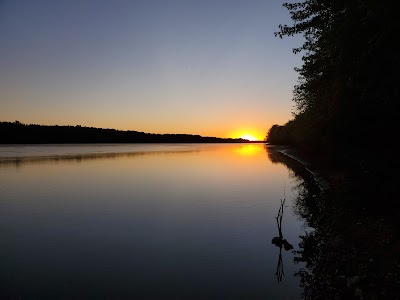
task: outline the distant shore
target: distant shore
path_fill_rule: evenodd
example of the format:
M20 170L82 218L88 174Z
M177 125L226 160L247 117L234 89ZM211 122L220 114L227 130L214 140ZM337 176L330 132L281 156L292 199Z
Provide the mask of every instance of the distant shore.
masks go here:
M43 125L31 124L24 124L17 121L15 122L0 122L0 144L78 144L109 143L264 143L264 141L252 141L240 138L231 138L205 137L199 135L187 134L157 134L134 131L125 131L113 129L107 129L91 127L86 127L78 125L74 126Z

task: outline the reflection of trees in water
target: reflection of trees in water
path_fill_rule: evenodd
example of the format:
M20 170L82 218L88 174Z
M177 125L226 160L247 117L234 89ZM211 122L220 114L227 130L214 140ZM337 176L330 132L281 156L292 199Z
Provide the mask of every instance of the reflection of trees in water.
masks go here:
M400 244L398 236L396 238L396 227L389 229L390 223L381 223L377 204L374 212L363 213L361 208L365 205L367 192L377 186L352 186L350 190L332 189L322 193L312 176L302 164L274 150L274 147L265 147L271 162L283 164L293 172L293 176L297 178L295 209L296 213L304 219L312 231L305 233L301 238L299 249L296 253L295 262L302 262L307 265L295 275L301 278L304 299L395 299L399 297L400 285L399 277L400 273ZM385 199L382 192L381 197L376 200ZM362 190L365 197L359 195Z
M294 188L297 192L297 197L295 200L295 212L304 219L307 225L314 230L300 237L301 241L299 245L299 249L296 253L295 262L303 262L307 265L294 275L301 276L301 286L303 289L303 297L306 299L320 299L325 295L327 299L331 299L333 294L330 294L331 290L329 287L333 287L335 283L327 278L325 271L329 270L330 266L320 264L321 260L321 251L323 241L319 233L319 225L325 217L321 192L311 173L301 164L295 160L277 151L272 147L265 147L271 162L285 165L291 172L292 178L296 180L296 184ZM279 212L277 218L281 218Z
M147 151L125 152L113 152L85 153L53 155L43 156L32 156L10 157L4 157L0 158L0 166L10 166L20 167L25 165L34 164L56 163L60 162L65 163L79 163L83 161L88 161L109 159L128 158L134 158L146 156L153 156L168 155L188 153L197 153L201 150L193 150L181 150Z
M293 189L296 190L297 196L295 203L294 211L305 220L307 226L314 228L316 219L320 219L321 213L316 213L316 211L322 211L324 207L322 201L318 201L321 194L320 188L314 179L313 175L299 162L283 154L276 150L277 147L265 146L269 158L272 163L283 165L289 169L291 179L294 179L295 184Z
M335 256L328 260L325 259L329 252L326 244L330 238L335 233L326 231L330 224L329 217L325 212L324 201L324 196L312 175L304 166L295 160L271 148L267 147L267 152L271 162L285 165L292 173L293 178L298 180L295 188L297 192L297 197L295 200L295 212L304 219L307 225L313 229L312 231L300 236L301 241L299 245L299 249L296 253L295 262L299 263L301 262L305 263L305 267L295 274L301 278L300 284L303 289L303 298L308 299L332 299L336 296L343 300L344 295L350 296L345 292L346 288L339 277L340 273L338 261L342 258Z

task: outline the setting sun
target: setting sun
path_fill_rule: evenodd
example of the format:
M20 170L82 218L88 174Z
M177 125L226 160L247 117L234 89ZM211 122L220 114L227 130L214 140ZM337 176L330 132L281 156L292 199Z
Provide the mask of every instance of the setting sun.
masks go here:
M240 138L245 139L251 141L256 141L259 139L254 136L250 134L244 134L240 136Z
M244 128L240 128L235 130L231 132L227 136L234 138L239 138L247 140L252 142L261 141L264 139L264 132L254 127L246 127Z

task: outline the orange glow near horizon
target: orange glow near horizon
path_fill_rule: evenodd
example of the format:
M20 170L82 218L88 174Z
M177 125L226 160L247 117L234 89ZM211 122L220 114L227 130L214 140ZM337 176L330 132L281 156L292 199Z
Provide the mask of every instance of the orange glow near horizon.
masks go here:
M258 139L254 136L250 134L244 134L240 136L240 138L245 139L251 141L257 141Z
M237 130L230 134L231 137L236 138L240 138L245 139L251 141L262 141L264 138L265 134L260 132L259 130L253 129L244 129L240 130Z
M144 126L144 125L126 122L122 120L119 122L113 122L113 120L102 120L101 122L96 119L84 121L78 120L67 120L57 121L54 119L44 119L39 121L32 119L18 118L17 120L24 124L36 124L48 126L75 126L79 125L83 127L90 127L102 129L112 129L124 131L136 131L154 134L180 134L199 135L205 137L230 138L236 139L241 138L250 141L263 141L268 127L262 128L261 125L241 127L230 124L215 124L215 126L209 126L206 128L201 128L201 126L190 126L190 124L177 123L167 128L167 126L162 127L158 122L154 122L153 124ZM9 118L1 121L10 122L14 122L14 119ZM229 128L238 128L233 130Z

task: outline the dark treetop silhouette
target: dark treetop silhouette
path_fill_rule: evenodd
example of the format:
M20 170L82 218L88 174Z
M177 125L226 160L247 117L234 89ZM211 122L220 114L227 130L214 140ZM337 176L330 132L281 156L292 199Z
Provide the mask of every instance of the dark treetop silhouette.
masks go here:
M293 91L293 100L295 104L294 118L281 126L275 125L270 128L267 137L267 143L292 145L309 149L319 148L325 150L351 148L357 152L366 150L371 142L389 145L395 144L398 133L398 116L397 103L400 98L399 75L400 59L398 49L400 42L400 23L398 17L400 2L392 0L386 1L353 1L308 0L284 4L291 14L293 25L281 25L275 35L281 38L301 33L305 39L305 43L292 51L296 53L303 53L303 65L296 69L299 74L299 80Z

